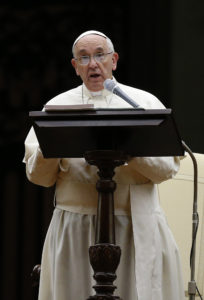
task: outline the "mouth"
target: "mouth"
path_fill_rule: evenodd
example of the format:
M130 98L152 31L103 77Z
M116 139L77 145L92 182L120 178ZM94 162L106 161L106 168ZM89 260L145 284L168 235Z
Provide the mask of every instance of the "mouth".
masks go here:
M98 79L102 76L101 75L97 73L92 73L94 74L90 74L89 77L91 79Z

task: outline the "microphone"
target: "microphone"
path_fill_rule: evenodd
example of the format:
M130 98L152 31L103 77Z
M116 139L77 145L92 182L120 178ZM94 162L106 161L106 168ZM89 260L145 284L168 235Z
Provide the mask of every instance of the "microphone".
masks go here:
M133 100L124 92L122 91L115 81L114 81L110 79L106 79L103 84L104 86L104 88L120 97L126 101L128 103L135 108L142 110L144 110L144 108L143 108L139 105Z

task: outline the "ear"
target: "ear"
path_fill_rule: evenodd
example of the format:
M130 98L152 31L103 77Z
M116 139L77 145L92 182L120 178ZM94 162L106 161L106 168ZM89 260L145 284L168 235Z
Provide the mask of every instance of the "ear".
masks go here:
M117 62L119 58L119 56L117 52L114 52L112 58L113 66L112 64L112 69L113 71L116 70L117 66Z
M77 63L75 59L73 57L71 60L71 63L74 68L77 75L79 76Z

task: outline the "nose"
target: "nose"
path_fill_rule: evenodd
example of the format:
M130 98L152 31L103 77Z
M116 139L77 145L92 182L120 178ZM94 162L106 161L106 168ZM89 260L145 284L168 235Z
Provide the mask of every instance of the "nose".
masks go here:
M97 65L97 63L93 56L90 56L89 66L92 67L96 67Z

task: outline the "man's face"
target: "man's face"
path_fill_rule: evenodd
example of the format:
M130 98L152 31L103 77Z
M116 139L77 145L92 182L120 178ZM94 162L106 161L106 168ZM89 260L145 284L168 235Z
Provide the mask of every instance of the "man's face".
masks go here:
M108 48L107 41L104 37L97 35L87 35L78 41L75 46L75 56L76 60L73 58L71 62L75 70L77 75L81 77L82 80L86 86L90 91L98 91L103 89L103 82L108 78L112 78L112 71L116 69L117 66L118 54L114 52L105 56L104 60L101 62L96 61L93 56L100 53L104 53L105 54L110 52L110 49ZM89 64L85 65L80 63L80 57L89 55L90 59Z

